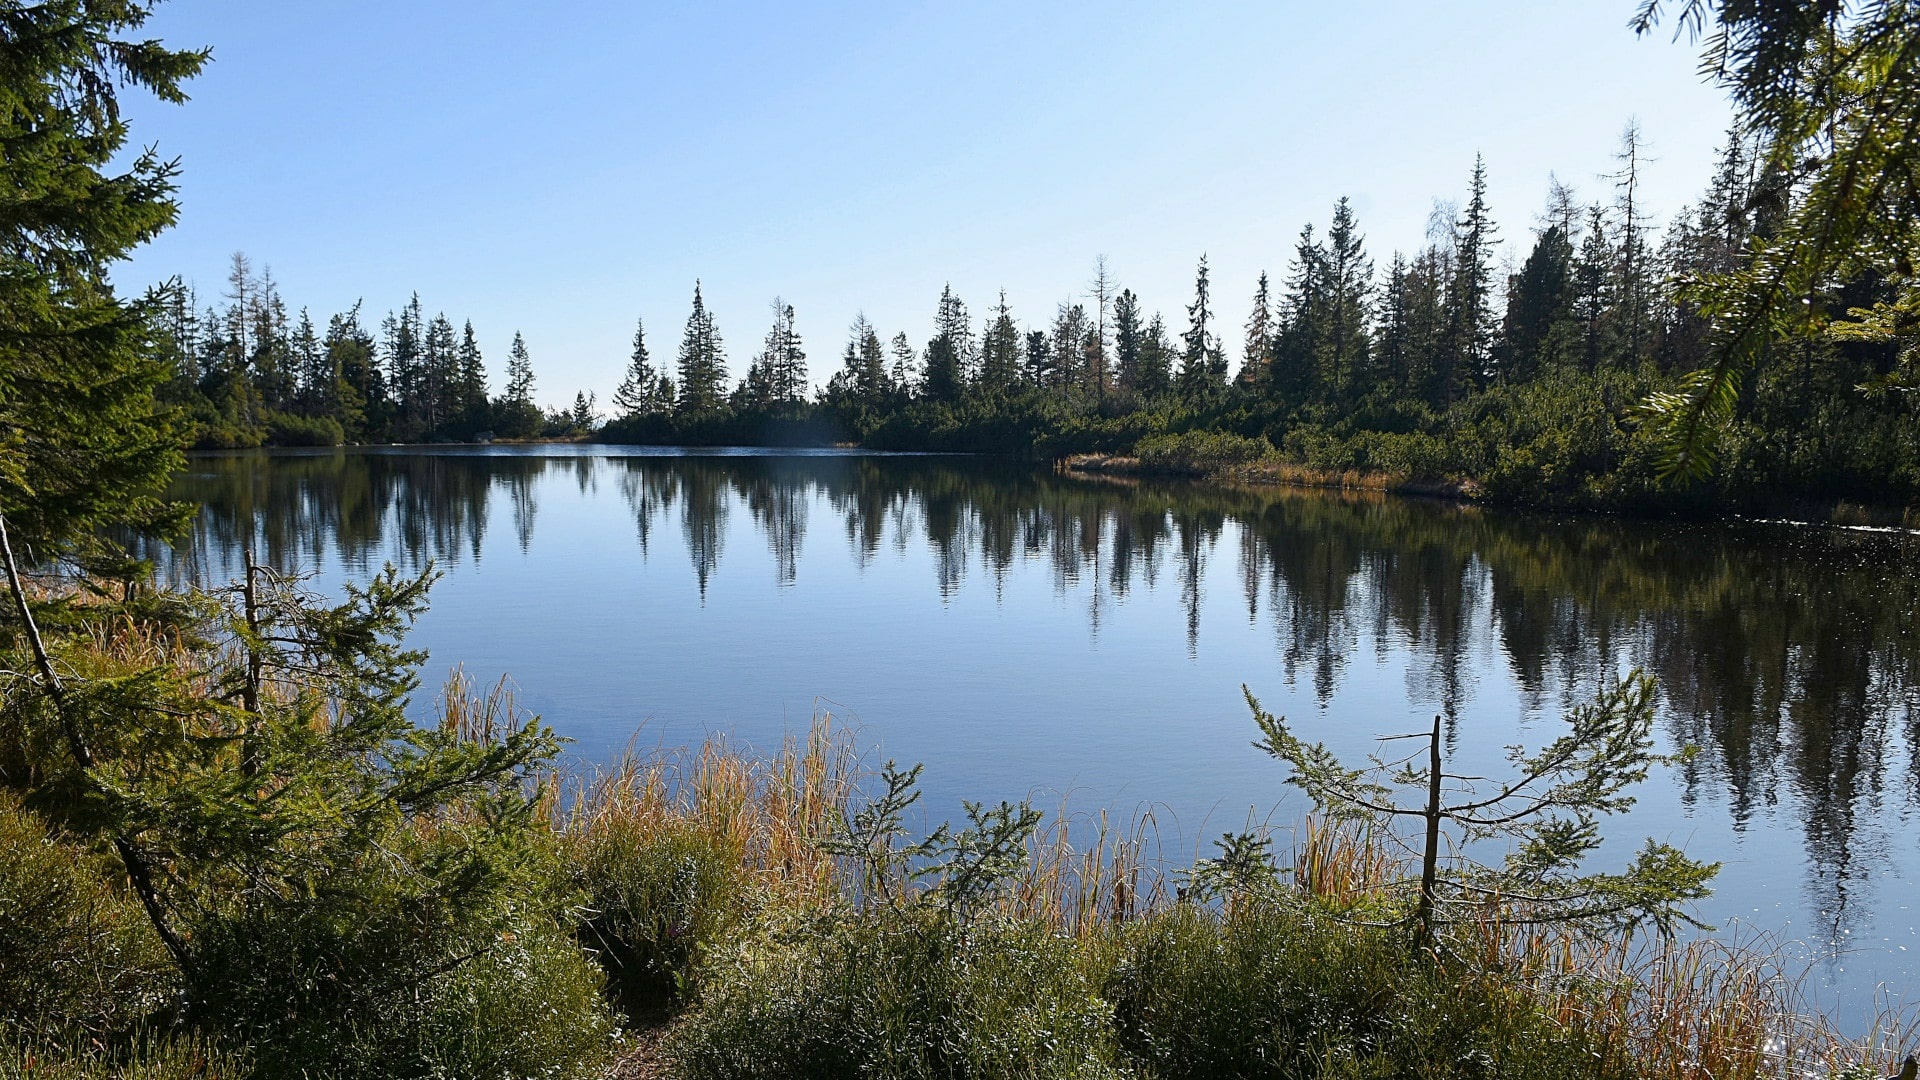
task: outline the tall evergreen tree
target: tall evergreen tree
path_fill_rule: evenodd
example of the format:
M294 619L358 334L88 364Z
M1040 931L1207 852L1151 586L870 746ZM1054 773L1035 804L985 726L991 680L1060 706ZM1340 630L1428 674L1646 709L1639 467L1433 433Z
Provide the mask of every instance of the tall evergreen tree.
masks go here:
M1143 328L1138 298L1130 289L1124 289L1117 295L1114 306L1115 382L1123 390L1136 392L1140 389Z
M1023 346L1020 333L1012 318L1005 291L1002 289L992 319L983 335L982 360L979 383L982 388L990 392L1004 393L1012 391L1019 383Z
M1321 324L1316 336L1316 368L1324 400L1337 405L1349 404L1364 387L1358 385L1367 367L1370 350L1367 325L1373 285L1373 264L1364 252L1364 243L1347 197L1342 197L1336 205L1323 253L1323 300L1318 314Z
M1478 384L1488 370L1495 329L1492 311L1492 249L1496 231L1486 203L1486 172L1483 158L1477 154L1467 204L1455 226L1454 263L1446 305L1447 320L1440 359L1442 370L1436 374L1440 382L1431 389L1437 404L1452 400Z
M1142 338L1139 365L1135 385L1139 392L1150 399L1156 399L1171 391L1176 352L1161 314L1156 312Z
M450 422L459 419L455 403L459 384L458 342L451 322L443 312L435 316L428 325L424 337L421 388L421 410L427 432L439 435Z
M384 418L385 388L375 349L375 338L361 326L359 319L361 304L357 302L349 311L331 316L323 346L327 365L335 387L333 415L340 423L347 439L356 441L368 437L371 428L378 427Z
M964 305L947 284L943 289L936 316L935 331L927 346L923 384L923 392L928 399L939 401L953 401L958 399L967 380L973 336Z
M504 394L494 411L497 432L506 437L525 438L539 434L545 423L544 415L534 400L533 389L535 380L529 350L521 333L516 330L509 348L506 370L507 383Z
M332 416L335 407L333 374L307 309L303 307L290 342L290 352L299 374L299 403L301 414L310 417Z
M891 382L895 393L903 396L909 393L915 383L917 375L916 353L905 332L898 332L890 341L890 351L892 359Z
M1031 385L1038 387L1053 386L1057 379L1057 371L1050 337L1045 331L1033 330L1025 335L1024 373L1027 380Z
M1085 344L1091 327L1084 305L1062 302L1057 309L1052 332L1050 353L1053 359L1053 387L1065 391L1084 383Z
M686 325L677 360L679 400L679 411L696 415L714 411L722 407L727 373L722 341L714 321L704 302L700 283L696 281L691 312Z
M1204 404L1213 400L1224 386L1226 362L1223 350L1210 328L1215 315L1211 307L1209 273L1205 254L1200 257L1196 275L1195 300L1188 306L1189 328L1182 336L1181 368L1179 378L1179 393L1191 404Z
M1597 205L1589 209L1589 222L1573 270L1573 315L1579 329L1579 355L1586 370L1592 372L1609 362L1612 352L1612 324L1615 254L1608 238L1604 211Z
M1315 238L1312 224L1304 225L1296 243L1279 325L1274 335L1267 380L1270 393L1284 408L1297 408L1318 397L1320 386L1320 335L1328 322L1322 313L1328 288L1327 252Z
M1510 283L1498 370L1503 380L1529 379L1545 365L1553 365L1557 359L1550 348L1556 331L1572 324L1574 248L1558 223L1549 226L1539 237L1530 255Z
M644 323L637 318L628 368L612 400L621 417L628 417L647 414L653 407L658 374L653 367L645 340Z
M471 321L465 321L455 359L456 375L451 408L462 437L469 437L488 428L491 422L488 397L489 387L482 353Z
M1275 326L1272 309L1268 274L1263 270L1259 275L1249 317L1245 327L1245 338L1240 367L1235 381L1245 389L1266 384L1267 370L1274 344Z

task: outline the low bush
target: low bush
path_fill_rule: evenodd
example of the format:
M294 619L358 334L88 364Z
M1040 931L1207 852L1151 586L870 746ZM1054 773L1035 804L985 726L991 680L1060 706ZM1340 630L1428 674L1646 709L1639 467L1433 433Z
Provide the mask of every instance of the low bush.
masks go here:
M587 1077L602 1066L613 1024L601 997L602 976L566 932L538 911L472 912L442 908L395 890L385 907L316 902L280 905L216 923L199 937L202 966L194 985L202 1025L253 1047L260 1077Z
M1581 1037L1553 1023L1512 981L1499 980L1411 952L1404 936L1332 921L1300 905L1272 901L1235 905L1230 915L1183 903L1128 928L1126 951L1105 989L1115 1005L1117 1039L1127 1060L1153 1077L1518 1077L1599 1079L1635 1075L1625 1062L1607 1060Z
M863 912L780 920L730 942L713 957L699 1002L671 1032L668 1055L687 1080L840 1078L844 1077L1071 1078L1115 1076L1110 1009L1101 995L1099 953L1034 921L989 919L959 924L923 908L896 910L882 907Z
M0 789L0 1032L10 1027L39 1037L63 1039L112 1036L172 1007L177 991L171 962L137 902L113 886L106 872L107 863L54 835L38 816L23 808L14 794Z
M584 893L586 908L578 937L605 968L614 1001L631 1017L655 1012L673 1003L691 986L698 958L725 934L733 930L747 908L749 897L742 852L730 838L686 819L669 819L648 827L620 818L600 817L572 838L574 874Z
M268 444L280 447L324 447L339 446L345 442L344 430L338 421L330 417L315 418L280 412L268 412L265 416Z
M1273 446L1264 438L1252 438L1219 431L1190 431L1177 434L1157 435L1140 440L1134 451L1145 471L1197 475L1247 464L1258 461L1274 452Z

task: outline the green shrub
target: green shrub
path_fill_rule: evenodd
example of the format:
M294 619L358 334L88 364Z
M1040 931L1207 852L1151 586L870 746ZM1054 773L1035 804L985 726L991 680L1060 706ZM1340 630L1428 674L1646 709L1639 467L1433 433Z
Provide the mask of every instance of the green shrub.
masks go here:
M682 1076L695 1080L732 1078L971 1077L1065 1078L1114 1076L1110 1009L1098 992L1103 972L1078 943L1032 923L985 919L971 923L949 922L928 908L881 909L785 921L729 942L712 960L698 1002L669 1035L668 1054Z
M272 445L282 447L328 447L342 445L346 441L343 429L338 421L330 417L311 418L283 412L267 412L264 418L267 426L267 441Z
M169 1008L175 997L174 968L138 904L109 884L102 862L52 835L40 817L24 809L13 794L0 790L0 1031L11 1026L46 1037L104 1036L127 1029L149 1015Z
M388 887L382 904L365 901L380 886L362 881L351 904L327 897L285 902L213 922L196 937L201 966L193 988L203 1026L252 1045L262 1077L561 1077L594 1075L605 1054L613 1024L602 999L601 975L571 937L543 911L469 909Z
M587 899L579 937L605 968L616 1003L632 1017L669 1005L690 987L700 955L737 925L746 908L748 886L739 849L716 832L687 820L661 819L646 823L610 818L585 829L572 848L574 876Z
M1134 450L1144 470L1180 474L1201 474L1216 470L1255 462L1273 453L1274 447L1264 438L1254 438L1218 431L1190 431L1177 434L1157 435L1141 439Z
M1128 929L1125 951L1105 989L1114 1004L1118 1042L1128 1060L1152 1076L1298 1078L1341 1077L1607 1077L1631 1075L1621 1066L1608 1064L1574 1036L1550 1023L1516 988L1415 953L1401 935L1334 922L1301 906L1268 901L1236 905L1230 917L1190 904L1178 905Z

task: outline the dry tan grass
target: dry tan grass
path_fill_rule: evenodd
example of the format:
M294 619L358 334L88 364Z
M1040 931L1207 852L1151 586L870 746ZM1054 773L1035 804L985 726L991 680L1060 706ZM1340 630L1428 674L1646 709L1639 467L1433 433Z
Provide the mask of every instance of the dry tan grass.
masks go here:
M803 736L790 737L771 757L754 757L738 751L724 737L714 736L700 746L643 754L631 746L621 759L582 778L554 821L561 832L575 837L621 830L643 835L693 827L738 855L745 875L770 895L788 900L817 901L833 894L840 885L839 868L817 843L853 792L856 769L852 743L823 712Z

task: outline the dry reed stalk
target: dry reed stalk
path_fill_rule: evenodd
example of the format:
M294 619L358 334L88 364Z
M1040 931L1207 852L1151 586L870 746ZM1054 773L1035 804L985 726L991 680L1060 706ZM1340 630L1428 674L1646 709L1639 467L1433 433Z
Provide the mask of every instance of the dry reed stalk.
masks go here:
M780 751L769 758L749 757L716 735L698 747L643 757L631 748L621 759L586 778L564 814L555 815L561 832L584 839L617 829L643 834L695 829L736 854L743 872L771 894L813 903L827 898L838 889L838 867L816 844L854 787L854 758L850 741L835 728L829 715L819 714L803 738L788 738Z
M1022 872L1009 883L999 905L1003 915L1038 922L1063 936L1082 937L1103 933L1116 925L1142 916L1164 900L1164 882L1146 857L1151 818L1143 815L1122 832L1104 811L1089 822L1069 815L1063 811L1051 817L1027 839L1027 857ZM1076 825L1090 825L1093 838L1082 848L1076 848L1071 838Z

